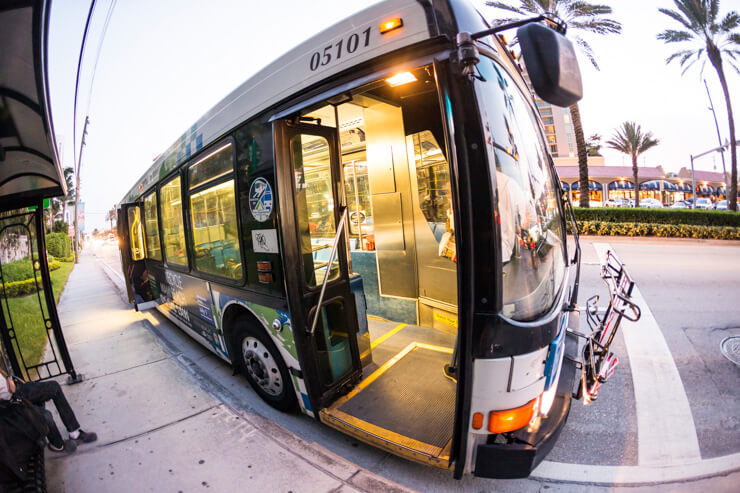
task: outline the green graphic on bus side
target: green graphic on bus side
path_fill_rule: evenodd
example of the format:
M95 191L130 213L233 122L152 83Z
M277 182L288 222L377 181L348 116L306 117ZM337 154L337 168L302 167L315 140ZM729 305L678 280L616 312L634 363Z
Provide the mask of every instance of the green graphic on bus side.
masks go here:
M298 364L298 357L296 348L289 314L281 311L231 296L220 293L214 290L213 293L213 299L216 304L214 307L215 318L220 329L221 320L224 312L228 305L235 303L247 308L255 315L270 334L285 350L285 351L295 359L295 364ZM279 331L273 328L273 320L277 320L281 323Z

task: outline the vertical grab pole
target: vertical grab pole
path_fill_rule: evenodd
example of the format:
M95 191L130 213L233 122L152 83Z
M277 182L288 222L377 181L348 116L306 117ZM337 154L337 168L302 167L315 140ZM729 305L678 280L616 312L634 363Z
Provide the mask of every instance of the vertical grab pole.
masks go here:
M316 311L314 317L309 333L313 335L316 327L327 284L331 268L336 252L339 240L344 230L344 224L347 216L348 208L345 207L338 225L337 230L328 262L326 273L323 280L322 287L316 307Z

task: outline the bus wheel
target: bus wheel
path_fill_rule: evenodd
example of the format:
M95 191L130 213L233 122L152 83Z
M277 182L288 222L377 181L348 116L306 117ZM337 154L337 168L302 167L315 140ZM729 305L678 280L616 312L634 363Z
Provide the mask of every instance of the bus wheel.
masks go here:
M253 329L249 319L243 318L237 324L237 329L234 337L235 345L239 352L239 369L262 399L275 408L282 411L294 410L298 405L288 369L272 340L260 329Z

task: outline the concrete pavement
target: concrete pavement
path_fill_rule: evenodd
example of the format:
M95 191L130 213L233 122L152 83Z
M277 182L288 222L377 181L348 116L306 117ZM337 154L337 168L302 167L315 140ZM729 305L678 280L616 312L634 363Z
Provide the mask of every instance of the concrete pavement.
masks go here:
M86 377L82 383L63 387L84 428L98 432L99 441L81 445L76 453L70 455L47 452L47 473L49 492L202 491L232 491L237 489L251 491L404 491L401 486L369 472L315 444L307 443L268 420L244 410L233 409L210 394L191 373L183 370L182 355L169 351L152 333L143 315L132 310L122 299L91 254L85 253L73 271L59 303L59 313L75 368Z
M620 337L618 351L626 357L608 391L599 400L598 419L594 419L594 409L576 406L556 449L532 479L508 481L467 477L457 482L447 472L411 463L363 444L303 416L276 412L262 403L240 377L231 375L229 367L155 312L140 315L129 308L111 282L121 285L120 269L111 246L103 262L93 263L88 255L74 271L60 304L63 325L76 366L90 379L78 388L96 383L95 391L64 387L80 414L83 427L89 422L102 437L98 444L82 446L76 455L61 457L47 453L50 491L127 491L136 488L146 491L191 491L198 488L229 492L235 489L277 491L373 491L399 487L379 477L383 476L419 491L644 491L733 491L740 478L740 473L714 475L720 470L737 472L737 467L721 467L713 474L701 469L677 478L665 465L648 470L637 462L637 421L628 354ZM598 256L587 246L584 284L602 284L588 270L597 271ZM598 453L604 446L613 451L615 440L625 448L618 462L600 462L614 453ZM178 387L174 393L187 402L175 404L161 380ZM154 394L129 380L153 378ZM638 487L596 486L592 483L650 484ZM300 476L299 482L285 485L279 478ZM316 476L294 466L293 460L310 469ZM98 386L111 387L106 394L95 394ZM234 416L249 426L240 428ZM613 406L617 414L604 413ZM105 436L111 422L115 429ZM107 269L110 279L100 274ZM149 411L136 406L153 406Z

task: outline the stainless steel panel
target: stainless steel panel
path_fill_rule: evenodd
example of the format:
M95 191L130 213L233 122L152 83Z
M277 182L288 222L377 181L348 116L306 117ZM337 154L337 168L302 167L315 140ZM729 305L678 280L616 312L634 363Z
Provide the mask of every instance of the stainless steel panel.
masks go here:
M374 145L369 144L367 153L369 166L368 171L371 187L372 194L380 194L396 192L395 170L392 146L379 144ZM367 139L372 142L376 139Z
M417 298L418 294L412 210L405 137L401 108L365 97L363 113L365 123L368 171L372 196L380 291L380 295L408 298Z
M386 193L388 194L372 195L373 218L374 222L376 247L377 251L400 250L405 250L406 246L403 228L403 217L400 193Z

